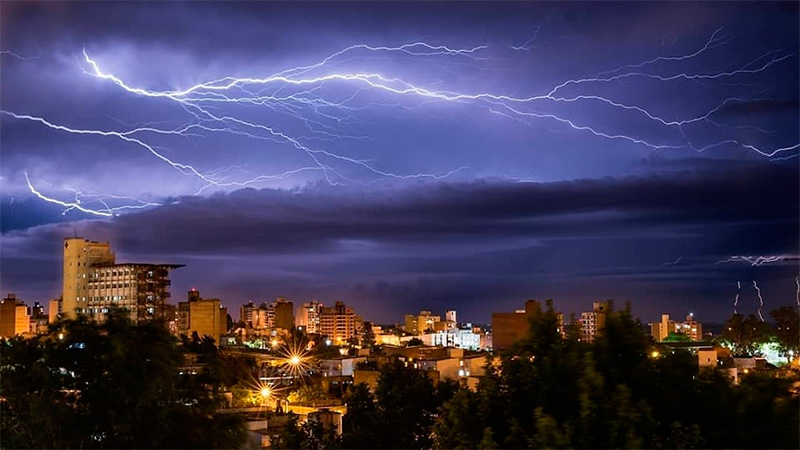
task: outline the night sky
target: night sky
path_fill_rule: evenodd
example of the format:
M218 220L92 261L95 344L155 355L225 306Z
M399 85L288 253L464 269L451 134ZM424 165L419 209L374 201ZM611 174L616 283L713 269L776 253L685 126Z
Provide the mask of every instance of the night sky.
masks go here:
M721 322L730 315L738 292L740 313L757 313L760 287L765 319L771 309L798 302L799 146L800 14L797 2L487 3L117 3L1 3L0 8L0 204L2 288L31 303L60 295L62 238L75 234L94 240L110 240L120 262L163 262L187 264L173 273L172 302L183 300L189 287L223 300L237 318L240 303L286 297L295 302L344 300L366 319L388 324L421 309L458 309L460 320L488 322L491 312L519 309L526 298L553 299L566 314L590 309L592 300L632 301L635 314L647 322L666 312L679 318L691 311L700 321Z

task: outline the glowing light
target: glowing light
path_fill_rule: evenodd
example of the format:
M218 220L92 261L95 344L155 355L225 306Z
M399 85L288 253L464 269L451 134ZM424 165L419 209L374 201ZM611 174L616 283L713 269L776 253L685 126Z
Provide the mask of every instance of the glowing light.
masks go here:
M266 399L272 396L272 391L270 387L263 387L260 392L261 396L265 399Z
M286 346L280 351L284 357L279 363L282 368L291 375L295 377L304 376L311 368L311 359L307 356L308 352L304 343L297 343L292 345Z
M651 353L651 357L654 358L658 358L660 356L660 352L656 351L654 351Z

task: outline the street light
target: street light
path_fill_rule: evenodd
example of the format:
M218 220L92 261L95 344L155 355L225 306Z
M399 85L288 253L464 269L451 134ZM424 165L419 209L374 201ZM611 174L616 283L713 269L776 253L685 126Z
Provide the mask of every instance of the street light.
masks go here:
M265 401L267 399L272 395L272 390L268 387L263 387L260 392L263 399L264 397Z

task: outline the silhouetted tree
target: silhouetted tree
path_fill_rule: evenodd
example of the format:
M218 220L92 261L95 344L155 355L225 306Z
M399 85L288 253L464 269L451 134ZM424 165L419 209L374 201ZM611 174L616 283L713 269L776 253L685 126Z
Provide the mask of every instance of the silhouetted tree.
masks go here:
M770 315L775 321L775 328L774 332L782 352L784 356L788 356L790 351L795 355L800 353L800 310L796 307L785 306L771 311Z
M218 382L207 376L203 382L195 375L179 373L183 358L179 347L164 325L158 322L149 322L139 325L132 324L124 313L112 310L102 324L88 321L85 317L61 322L49 335L25 340L15 339L3 342L0 354L0 407L0 436L4 448L227 448L240 446L247 437L241 417L216 413L221 400L214 386Z

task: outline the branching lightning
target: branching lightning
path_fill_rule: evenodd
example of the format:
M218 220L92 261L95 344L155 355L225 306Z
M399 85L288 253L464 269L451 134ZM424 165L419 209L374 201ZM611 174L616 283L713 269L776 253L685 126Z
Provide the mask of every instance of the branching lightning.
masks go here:
M1 52L0 50L0 55L13 57L19 60L25 61L30 60L34 60L39 58L39 56L24 56L14 52L7 50L2 50Z
M752 266L759 266L782 262L789 260L800 260L800 255L779 255L757 256L750 256L734 255L718 262L715 264L736 263L746 263Z
M496 92L464 92L431 88L439 79L422 85L396 75L370 71L335 71L341 62L378 53L393 54L410 60L440 58L450 61L461 58L477 63L490 59L487 45L459 48L415 42L394 47L356 44L334 52L315 63L285 69L263 77L224 77L176 90L154 90L133 86L122 77L106 71L87 51L83 51L84 73L112 83L126 93L139 97L172 102L188 115L186 124L176 128L159 128L155 122L121 131L66 126L35 115L1 110L5 116L42 125L56 131L72 134L112 138L142 149L180 174L198 180L197 196L206 191L244 187L293 176L303 172L316 171L330 184L365 183L357 174L367 174L367 183L383 180L444 179L468 168L463 165L442 173L400 173L389 170L372 161L349 156L308 142L368 138L341 132L345 125L362 121L358 114L366 109L389 106L412 110L430 102L450 103L462 107L477 107L499 116L525 122L547 121L574 132L587 133L598 138L625 142L653 150L687 149L700 152L723 147L739 147L773 159L797 157L800 142L773 148L764 148L736 137L702 145L695 144L688 136L687 125L708 124L724 131L726 126L715 121L714 116L731 104L755 100L751 98L730 97L703 113L691 117L667 118L644 106L606 97L592 91L594 86L639 78L665 83L686 81L708 83L760 73L797 56L780 50L772 50L736 68L718 72L694 73L673 70L669 75L651 71L654 66L673 65L701 57L732 40L718 28L699 49L681 55L659 56L599 73L592 77L566 80L538 94L520 97ZM223 168L203 170L188 162L168 157L149 140L154 136L202 137L218 133L276 143L298 152L307 160L307 164L276 174L260 174L247 178L235 178ZM568 107L581 103L597 104L622 114L630 114L664 129L676 137L657 140L582 121L552 107ZM97 216L108 217L126 210L152 207L158 203L134 201L128 205L112 207L104 203L105 194L84 195L74 189L75 201L57 200L36 190L25 174L29 190L42 200ZM262 109L271 114L296 120L310 133L304 136L267 122L258 122L239 114L242 107ZM733 257L719 263L745 261L753 265L774 263L785 257ZM396 99L394 104L357 100L378 93ZM538 27L532 38L513 50L529 50L535 47L539 31ZM332 85L348 89L333 96L327 88ZM101 205L97 208L86 207L89 199Z

